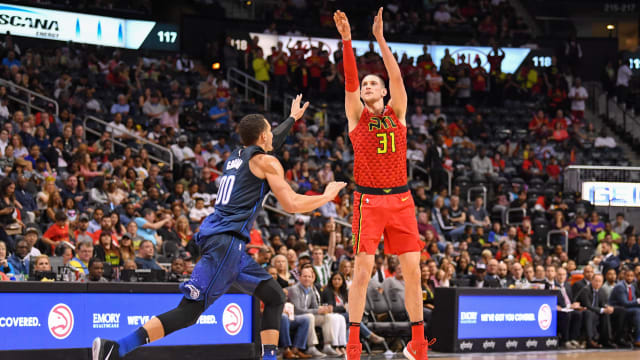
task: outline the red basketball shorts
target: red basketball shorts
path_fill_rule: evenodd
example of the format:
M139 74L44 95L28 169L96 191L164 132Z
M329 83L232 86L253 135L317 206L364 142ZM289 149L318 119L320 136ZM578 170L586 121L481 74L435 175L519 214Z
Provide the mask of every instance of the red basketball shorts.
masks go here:
M371 255L375 254L382 236L384 235L384 253L397 255L409 252L419 252L424 247L419 238L414 202L410 192L388 195L377 195L365 194L355 191L354 196L352 231L354 247L354 254L364 252Z

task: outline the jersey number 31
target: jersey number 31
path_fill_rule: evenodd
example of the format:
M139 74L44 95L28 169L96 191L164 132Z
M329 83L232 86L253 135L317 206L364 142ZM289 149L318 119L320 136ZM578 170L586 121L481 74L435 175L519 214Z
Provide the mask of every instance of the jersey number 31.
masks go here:
M375 135L379 138L379 146L377 149L377 154L386 154L389 150L389 146L390 148L390 152L396 153L395 138L395 132L390 132L388 133L379 133ZM390 142L390 146L389 145Z
M221 178L219 188L217 195L216 202L222 205L225 205L229 203L235 180L235 175L226 175Z

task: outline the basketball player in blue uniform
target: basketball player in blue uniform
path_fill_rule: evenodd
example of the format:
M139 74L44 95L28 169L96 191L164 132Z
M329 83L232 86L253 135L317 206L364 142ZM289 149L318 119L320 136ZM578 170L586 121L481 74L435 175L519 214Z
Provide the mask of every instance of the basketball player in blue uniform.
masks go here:
M245 252L245 244L250 240L249 233L256 216L260 210L265 196L271 189L285 211L292 213L311 211L334 199L346 183L332 182L327 185L323 194L316 196L306 196L295 193L285 180L283 168L278 159L266 153L282 146L291 127L297 119L301 118L308 106L308 102L301 107L301 94L292 103L291 116L272 133L270 124L262 114L249 114L239 122L238 131L244 147L235 150L224 164L214 212L205 219L194 239L204 254L193 270L190 280L179 285L184 297L176 308L151 319L136 331L117 341L95 338L92 348L93 360L110 360L119 359L137 347L159 339L175 331L195 324L202 313L233 284L248 294L253 294L264 303L261 337L264 360L275 360L281 317L286 296L277 282Z

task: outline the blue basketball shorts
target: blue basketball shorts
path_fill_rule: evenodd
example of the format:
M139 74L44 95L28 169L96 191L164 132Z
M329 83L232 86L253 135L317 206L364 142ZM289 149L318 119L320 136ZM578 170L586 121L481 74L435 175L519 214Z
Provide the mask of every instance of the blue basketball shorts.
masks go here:
M233 285L243 292L252 295L256 288L261 282L272 278L267 272L245 252L245 241L231 234L219 234L203 237L196 234L195 242L202 247L203 254L200 260L196 265L189 280L180 284L180 290L188 300L205 301L205 307L209 306L229 289Z

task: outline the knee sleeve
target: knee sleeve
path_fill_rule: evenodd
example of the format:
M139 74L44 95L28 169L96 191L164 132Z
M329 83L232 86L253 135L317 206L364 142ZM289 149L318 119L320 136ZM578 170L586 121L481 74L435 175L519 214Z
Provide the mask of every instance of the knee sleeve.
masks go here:
M205 309L204 301L196 301L183 298L182 300L176 308L172 310L157 316L163 325L165 336L180 329L188 327L196 323L198 319Z
M255 290L254 295L264 303L264 307L262 323L262 330L280 330L280 319L286 299L281 287L274 279L270 279L261 282Z

